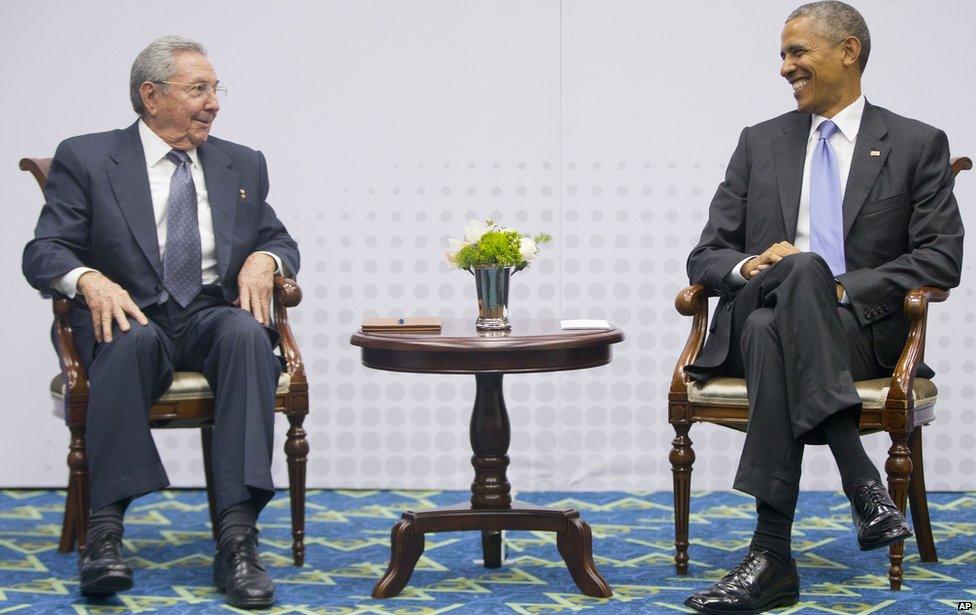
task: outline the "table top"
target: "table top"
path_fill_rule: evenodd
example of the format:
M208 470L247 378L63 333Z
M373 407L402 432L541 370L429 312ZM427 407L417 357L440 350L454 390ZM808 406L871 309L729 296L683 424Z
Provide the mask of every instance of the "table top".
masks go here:
M616 327L606 330L562 330L559 321L554 319L513 319L511 331L500 332L481 332L475 329L474 319L444 319L442 331L430 333L376 332L365 333L360 330L353 334L350 341L352 345L362 347L362 363L369 367L392 371L427 373L520 373L580 369L607 364L611 358L610 345L624 340L624 333Z

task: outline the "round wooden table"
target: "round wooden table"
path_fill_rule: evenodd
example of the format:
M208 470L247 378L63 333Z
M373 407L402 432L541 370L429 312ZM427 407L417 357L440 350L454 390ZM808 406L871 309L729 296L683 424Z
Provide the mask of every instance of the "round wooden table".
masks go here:
M446 319L440 333L356 332L350 342L362 348L362 364L371 368L398 372L475 375L476 393L469 427L475 476L470 504L404 513L391 532L391 560L387 571L371 592L374 599L396 596L408 581L424 548L424 533L448 531L481 531L485 567L501 566L501 530L554 531L557 535L557 546L576 584L584 594L596 597L611 597L611 588L596 569L592 557L591 529L574 509L555 510L513 503L506 474L511 431L501 383L505 373L531 373L583 369L608 364L612 357L611 345L625 339L622 330L561 330L559 320L514 320L510 332L477 332L472 319Z

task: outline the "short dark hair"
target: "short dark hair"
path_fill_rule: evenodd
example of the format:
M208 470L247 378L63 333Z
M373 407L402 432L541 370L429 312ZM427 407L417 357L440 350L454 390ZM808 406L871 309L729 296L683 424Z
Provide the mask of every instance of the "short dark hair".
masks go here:
M829 40L837 43L849 37L856 37L861 42L861 53L859 59L859 68L863 75L871 49L870 34L867 25L860 13L854 8L846 3L835 0L824 0L805 4L794 10L787 18L786 23L800 17L810 17L818 34Z

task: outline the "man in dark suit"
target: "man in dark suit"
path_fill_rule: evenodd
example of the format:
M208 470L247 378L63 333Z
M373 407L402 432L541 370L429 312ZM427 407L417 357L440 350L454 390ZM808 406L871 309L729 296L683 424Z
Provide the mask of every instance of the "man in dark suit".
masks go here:
M215 496L219 515L217 553L214 559L214 583L234 607L266 607L274 603L274 585L259 562L255 524L258 514L274 493L271 474L274 396L282 365L272 351L278 337L269 320L274 272L295 275L299 268L297 245L265 201L268 190L267 166L261 152L208 136L223 91L200 43L179 37L164 37L153 42L133 61L129 95L139 119L126 129L75 137L60 143L52 163L35 237L25 248L22 267L29 282L43 293L59 293L76 299L71 318L74 336L88 374L90 391L86 430L91 495L87 547L79 563L80 589L85 595L105 595L132 587L132 572L121 555L122 519L128 503L135 497L169 485L151 436L147 409L170 385L174 370L202 371L216 395L212 452Z
M827 443L838 465L845 492L851 500L861 550L880 548L911 535L904 518L892 502L878 472L861 445L858 429L860 402L853 381L889 374L907 337L908 322L900 311L906 291L923 285L950 289L959 283L964 233L955 198L945 133L866 102L860 82L870 52L870 36L861 14L842 2L817 2L802 6L788 17L782 35L782 76L791 84L798 110L745 129L710 207L708 222L688 260L689 280L722 291L711 332L699 360L686 371L700 383L717 373L746 377L751 415L734 487L757 497L757 528L745 560L720 582L691 596L685 605L707 613L756 612L797 602L800 583L790 553L791 526L796 503L804 443Z

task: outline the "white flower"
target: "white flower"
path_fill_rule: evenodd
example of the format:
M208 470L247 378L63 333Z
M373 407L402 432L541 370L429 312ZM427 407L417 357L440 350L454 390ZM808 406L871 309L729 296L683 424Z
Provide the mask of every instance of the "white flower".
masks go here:
M469 220L465 227L465 241L469 243L475 243L479 241L483 235L493 228L483 220Z
M448 262L453 265L456 265L457 256L460 251L468 243L463 241L452 238L448 240L449 244L447 251L445 252L445 256Z
M529 237L521 237L519 250L521 258L527 262L532 260L538 252L538 248L533 238Z

